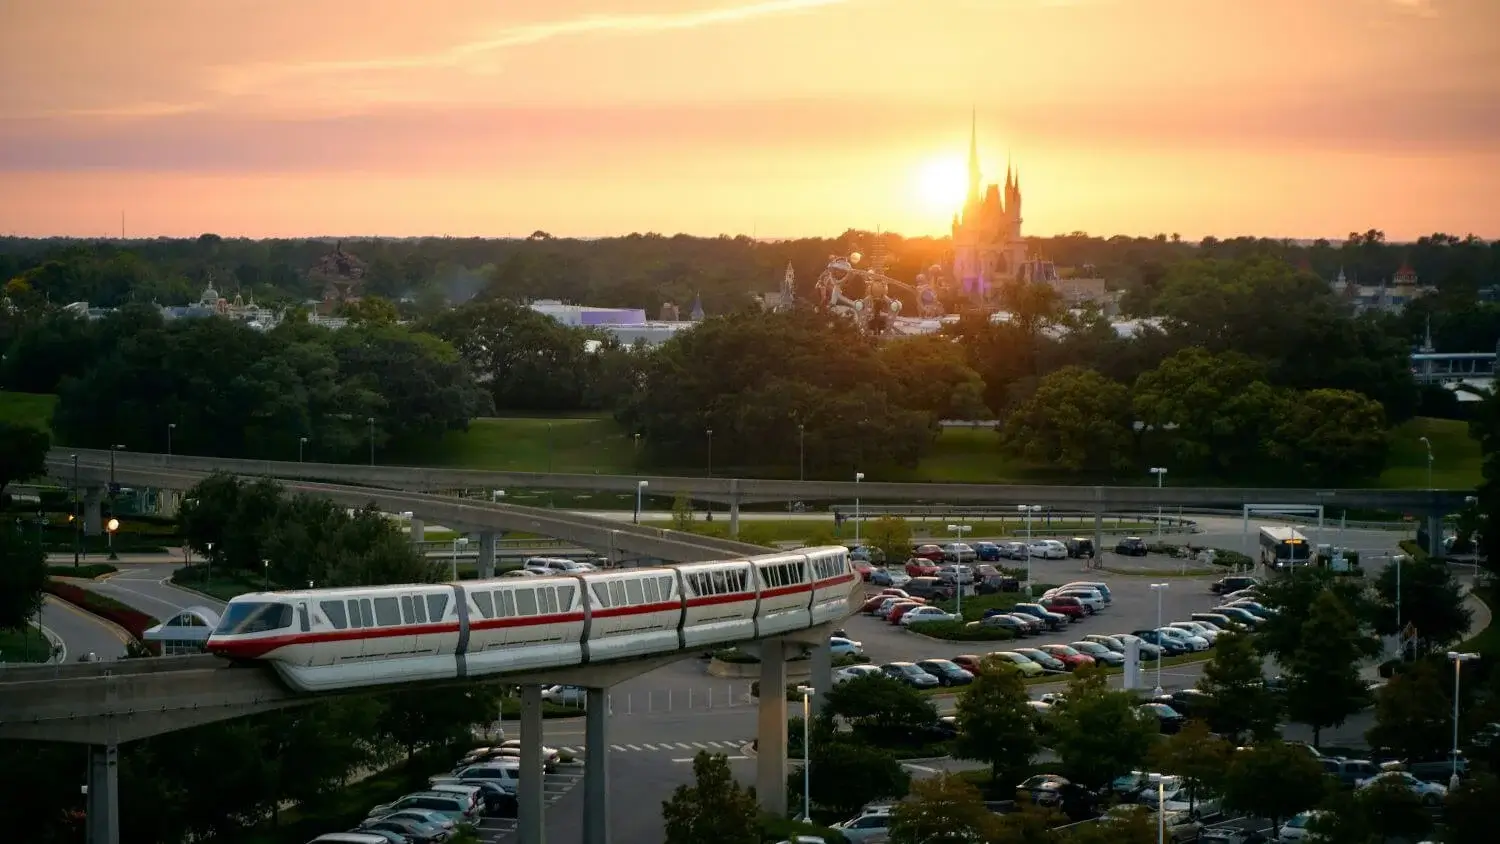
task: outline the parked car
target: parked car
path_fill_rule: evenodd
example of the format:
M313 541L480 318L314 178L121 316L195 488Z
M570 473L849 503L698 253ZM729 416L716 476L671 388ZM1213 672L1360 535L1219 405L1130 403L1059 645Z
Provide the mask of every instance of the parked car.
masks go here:
M893 625L900 625L904 617L912 611L926 606L925 602L920 603L912 600L908 600L895 604L887 615L887 621Z
M1259 625L1264 620L1243 607L1236 607L1221 606L1212 608L1212 612L1226 616L1252 629Z
M1257 830L1226 827L1205 828L1201 831L1197 840L1201 844L1270 844L1271 840L1267 835Z
M1184 716L1171 707L1161 703L1144 703L1136 707L1136 711L1144 718L1155 720L1161 733L1166 734L1173 734L1179 732L1185 720Z
M874 570L870 576L869 581L872 585L881 586L901 586L910 581L911 575L900 569L887 567Z
M1087 608L1078 598L1070 596L1054 596L1049 598L1043 598L1039 603L1046 610L1067 616L1073 621L1081 620L1090 614Z
M962 616L956 613L948 613L938 607L930 606L917 606L899 615L899 623L905 627L935 622L954 622L962 620Z
M1245 589L1260 586L1259 581L1252 576L1225 576L1210 585L1210 591L1216 594L1225 594Z
M1067 670L1066 665L1059 659L1041 650L1034 648L1016 648L1012 651L1038 664L1045 670L1060 673Z
M1033 628L1016 616L999 612L985 616L981 621L971 622L966 626L974 628L1000 628L1010 630L1018 637L1032 634Z
M952 597L954 591L950 585L945 583L935 574L929 575L914 577L902 588L913 598L920 598L926 600L944 600ZM938 571L934 567L934 572Z
M867 582L871 580L875 567L867 560L857 559L851 558L851 564L859 575L862 581Z
M1011 614L1025 614L1041 620L1050 630L1061 630L1067 627L1070 622L1070 616L1062 613L1049 610L1041 604L1027 602L1014 604L1011 609Z
M1140 537L1126 537L1117 542L1114 551L1118 554L1128 556L1146 556L1148 553L1147 543Z
M442 814L434 811L419 809L405 809L381 817L414 820L434 824L451 832L456 828L454 821Z
M1186 717L1202 716L1211 704L1211 697L1205 693L1195 688L1189 688L1168 693L1153 699L1153 702L1161 703L1169 706Z
M1205 622L1197 621L1179 621L1170 623L1169 627L1180 629L1193 635L1199 636L1207 640L1210 645L1214 644L1221 631Z
M850 844L871 844L872 840L878 837L882 839L888 835L891 817L891 807L881 807L876 811L868 811L850 820L834 824L831 828L839 831Z
M1124 658L1122 654L1113 651L1101 643L1092 641L1078 641L1069 644L1073 649L1090 657L1097 663L1107 666L1120 666L1124 664Z
M1098 592L1106 605L1112 603L1112 593L1108 585L1102 582L1086 582L1076 581L1064 584L1059 588L1066 589L1091 589Z
M1283 824L1277 831L1277 841L1283 844L1292 844L1310 840L1310 833L1309 828L1314 820L1325 813L1318 810L1309 810L1297 814Z
M976 561L977 555L973 547L966 543L954 542L943 546L944 560L953 563L964 563Z
M1077 821L1097 816L1098 795L1086 788L1057 775L1045 774L1031 777L1017 786L1017 799L1030 801L1039 806L1058 809L1071 820Z
M1161 820L1167 840L1179 844L1196 841L1204 826L1187 812L1169 810ZM1099 819L1099 823L1105 826L1127 822L1136 814L1146 815L1151 825L1155 825L1158 821L1156 814L1150 809L1143 806L1124 803L1112 807Z
M920 544L914 549L911 556L914 558L926 560L935 563L941 563L944 559L944 551L941 546L934 544Z
M1326 756L1319 759L1326 774L1337 780L1343 787L1350 788L1356 787L1360 782L1373 778L1382 772L1379 765L1369 760Z
M835 670L833 674L833 680L835 684L840 684L866 675L883 673L880 667L866 664L841 667Z
M975 573L971 566L958 564L940 566L937 576L943 583L951 585L972 585L976 579Z
M996 543L988 541L980 541L973 543L973 548L978 560L982 562L996 562L1004 559L1001 547Z
M1025 542L1010 541L1008 542L1000 543L1002 554L1006 559L1024 561L1030 557L1028 547Z
M928 688L938 686L940 681L913 663L909 662L894 662L880 666L880 670L895 679L917 688Z
M879 607L889 596L877 594L868 598L860 608L860 613L873 614Z
M1156 630L1136 630L1131 633L1146 643L1155 645L1163 651L1166 656L1175 656L1188 653L1190 649L1188 645L1166 636Z
M1074 671L1080 668L1093 666L1096 662L1092 657L1070 646L1061 644L1043 644L1038 649L1062 662L1068 671Z
M1017 670L1021 672L1024 677L1033 677L1042 675L1045 671L1043 665L1016 651L997 651L987 655L1003 663L1008 663L1015 666Z
M1408 771L1385 771L1375 776L1361 781L1356 786L1356 790L1363 790L1382 782L1393 782L1404 786L1426 806L1436 806L1442 803L1447 794L1447 788L1441 784L1423 781Z
M974 675L970 672L951 661L942 659L919 660L916 664L920 669L937 678L941 686L955 686L966 685L973 682Z
M1031 557L1045 559L1067 559L1067 549L1064 544L1056 540L1035 540L1029 543L1028 552Z
M1249 629L1249 625L1222 613L1214 612L1195 612L1190 615L1190 619L1196 621L1205 621L1223 630L1231 629L1243 631Z
M1262 619L1268 618L1276 612L1264 606L1255 600L1246 598L1242 598L1235 600L1226 602L1224 606L1241 608Z
M1092 615L1104 609L1106 602L1102 594L1097 589L1078 587L1065 587L1057 590L1054 597L1074 597L1084 604Z
M551 685L542 690L542 697L544 701L560 705L583 706L586 698L587 690L583 687L568 685Z
M953 657L951 661L955 664L972 674L977 676L980 672L982 663L984 658L979 655L973 654L964 654Z
M1131 634L1113 634L1113 637L1127 647L1133 642L1137 646L1140 660L1156 660L1165 655L1172 655L1160 646Z
M905 565L904 571L911 578L935 577L940 567L940 563L921 558L911 558Z
M1125 645L1119 638L1106 634L1089 634L1084 637L1085 641L1099 644L1113 652L1123 656L1126 650Z
M404 837L409 844L438 844L450 837L451 832L431 823L408 819L388 816L384 818L366 821L359 826L358 831L388 831Z
M1157 629L1157 633L1183 645L1191 652L1200 652L1208 650L1210 642L1205 638L1171 626L1165 626Z
M1074 537L1064 542L1068 556L1075 559L1086 558L1091 559L1097 555L1093 539L1085 537Z
M438 812L456 823L470 823L476 819L477 813L473 811L468 801L455 794L446 794L441 792L419 791L404 796L392 802L374 807L368 814L369 817L381 817L410 808L426 809Z

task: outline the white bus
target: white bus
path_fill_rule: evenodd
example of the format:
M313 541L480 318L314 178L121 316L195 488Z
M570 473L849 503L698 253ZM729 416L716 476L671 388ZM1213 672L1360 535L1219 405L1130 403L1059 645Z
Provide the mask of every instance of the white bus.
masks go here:
M1287 570L1297 565L1305 565L1311 561L1312 547L1307 538L1293 527L1260 527L1259 532L1259 540L1261 548L1261 564L1276 570Z

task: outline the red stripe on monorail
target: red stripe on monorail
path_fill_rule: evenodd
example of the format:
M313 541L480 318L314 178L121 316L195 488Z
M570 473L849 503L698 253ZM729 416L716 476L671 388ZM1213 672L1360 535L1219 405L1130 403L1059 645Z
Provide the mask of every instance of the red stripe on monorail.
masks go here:
M666 602L658 602L640 605L592 609L590 613L593 618L606 618L671 611L678 612L683 608L680 600Z
M823 588L834 585L851 582L855 579L855 575L851 573L841 575L817 581L814 584L814 588Z
M756 597L754 592L737 592L727 594L696 597L688 599L688 607L708 606L720 604L744 602L745 603L755 603Z
M575 612L547 614L534 616L522 616L498 618L470 618L470 631L553 624L574 623L583 621L585 616L581 610Z
M778 597L799 592L810 592L813 588L812 584L805 583L789 586L763 590L761 594L762 599Z

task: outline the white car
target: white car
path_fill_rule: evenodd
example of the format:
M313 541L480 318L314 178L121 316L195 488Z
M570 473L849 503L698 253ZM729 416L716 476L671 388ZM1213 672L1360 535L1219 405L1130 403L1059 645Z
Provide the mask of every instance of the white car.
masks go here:
M1405 786L1426 805L1430 806L1440 804L1447 794L1447 788L1443 785L1423 781L1407 771L1387 771L1357 782L1356 790L1363 790L1383 781L1395 781Z
M1091 611L1096 613L1104 609L1106 602L1102 594L1097 589L1078 587L1064 587L1055 591L1055 596L1075 597Z
M541 749L541 754L544 762L555 763L559 760L559 754L557 750L549 747L543 746ZM520 752L523 743L519 739L503 741L498 747L505 749L513 749Z
M570 559L562 558L533 557L525 560L523 568L539 575L548 575L566 573L578 573L586 570L583 565Z
M883 674L882 670L876 666L865 664L844 667L834 670L833 679L834 684L840 684L862 676Z
M1162 627L1157 629L1157 633L1181 644L1194 652L1206 651L1210 646L1209 641L1205 638L1174 627Z
M1067 559L1067 548L1062 542L1055 540L1036 540L1028 544L1028 552L1031 557L1046 559Z
M1324 813L1317 810L1309 810L1298 814L1290 819L1277 830L1277 840L1283 844L1307 841L1312 837L1309 828L1312 821Z
M888 836L891 819L891 810L886 806L878 810L868 811L853 819L835 824L831 828L841 831L845 840L853 844L863 844L877 838Z
M552 685L542 690L542 697L544 701L560 705L583 706L586 698L586 689L578 686L562 685Z
M844 656L863 656L863 643L840 637L830 637L829 642L830 653L835 657Z
M955 613L948 613L935 606L918 606L902 615L900 619L900 625L904 627L924 623L948 621L962 621L962 616Z
M1206 639L1211 647L1221 631L1209 628L1204 622L1188 621L1170 622L1169 627L1182 630L1192 635Z

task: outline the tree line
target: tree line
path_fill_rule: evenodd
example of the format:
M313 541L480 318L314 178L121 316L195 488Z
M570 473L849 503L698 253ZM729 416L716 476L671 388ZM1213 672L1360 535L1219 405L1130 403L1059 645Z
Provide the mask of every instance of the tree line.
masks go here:
M173 841L233 838L256 825L274 823L287 801L299 803L305 816L328 812L339 817L369 808L343 806L340 795L355 778L393 765L427 749L446 749L472 742L472 726L497 721L502 688L494 683L325 699L312 704L171 733L121 746L119 775L122 841ZM351 514L331 503L302 495L290 496L269 481L249 482L215 475L188 492L182 516L189 543L212 565L215 581L240 579L250 587L315 585L325 587L438 581L444 574L411 546L397 522L368 507ZM49 843L80 840L84 821L78 785L85 779L85 755L78 745L0 741L0 787L9 797L0 803L0 824L27 828L27 840ZM4 579L1 626L17 613L34 611L41 583L26 587L33 598L27 610L10 573L18 563L9 526L0 526ZM452 760L439 754L438 766Z

